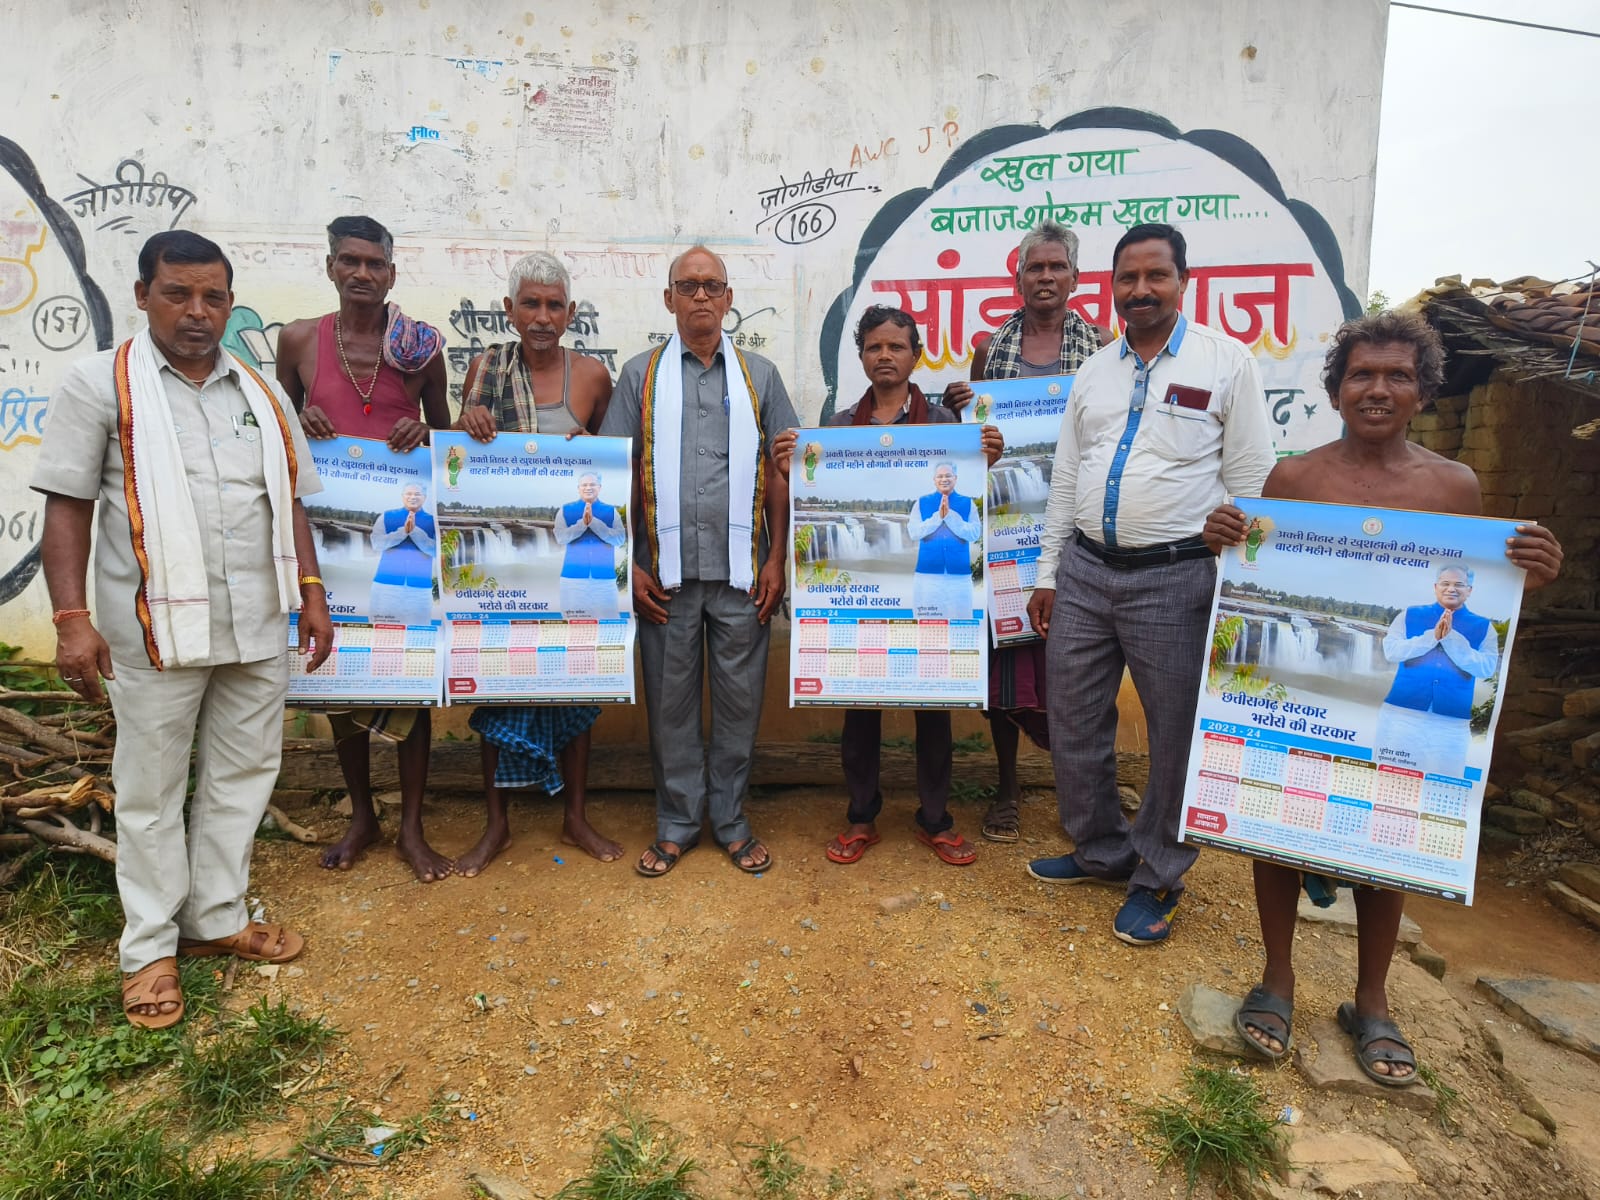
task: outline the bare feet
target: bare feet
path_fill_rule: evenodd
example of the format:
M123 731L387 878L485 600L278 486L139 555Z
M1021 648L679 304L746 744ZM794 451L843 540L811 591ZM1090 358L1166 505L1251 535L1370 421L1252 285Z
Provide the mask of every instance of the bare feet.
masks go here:
M340 841L322 853L319 864L326 869L349 870L365 849L377 841L379 837L379 827L375 815L369 810L364 813L359 811L354 815L345 835Z
M476 876L510 844L509 826L490 824L479 841L470 851L456 859L455 872L469 878Z
M446 877L452 873L453 867L451 860L438 853L429 845L421 834L411 835L402 831L396 842L396 854L411 867L418 881L426 883L437 881Z
M569 813L564 818L562 832L562 843L579 847L591 856L602 862L611 862L620 859L625 851L621 845L605 837L592 828L584 818Z

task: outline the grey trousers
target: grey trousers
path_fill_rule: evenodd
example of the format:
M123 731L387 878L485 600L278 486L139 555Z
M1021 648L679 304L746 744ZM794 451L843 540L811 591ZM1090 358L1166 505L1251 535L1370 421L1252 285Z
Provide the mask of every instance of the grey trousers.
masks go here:
M277 778L281 761L284 704L288 683L287 652L255 663L164 670L118 662L107 688L118 725L112 771L116 791L117 879L126 922L120 945L121 969L130 973L176 952L178 936L206 940L232 936L249 923L245 897L255 836ZM192 746L195 750L195 789L185 830L184 809Z
M1176 840L1201 675L1207 654L1209 613L1215 584L1216 561L1208 558L1127 570L1108 567L1069 539L1062 550L1047 646L1050 737L1061 823L1076 845L1075 855L1082 868L1105 879L1131 876L1129 886L1178 893L1198 851ZM1145 713L1149 736L1150 774L1140 808L1131 828L1118 802L1115 749L1117 695L1126 665Z
M744 842L752 834L743 809L766 680L769 627L760 623L751 597L722 581L685 581L667 605L669 620L664 626L640 620L639 640L656 796L659 840L685 846L698 841L708 808L713 834L721 846ZM702 680L709 661L712 733L707 745L702 728Z

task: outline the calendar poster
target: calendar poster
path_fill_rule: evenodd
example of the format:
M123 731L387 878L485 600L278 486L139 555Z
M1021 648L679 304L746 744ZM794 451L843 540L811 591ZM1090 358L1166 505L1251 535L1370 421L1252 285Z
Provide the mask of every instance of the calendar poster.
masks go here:
M335 651L313 675L305 672L306 657L291 653L288 703L295 706L434 705L440 700L441 635L436 613L438 543L431 457L426 446L402 454L390 450L382 440L335 438L310 442L311 454L324 489L304 500L330 613L336 626ZM297 644L297 626L291 621L290 644Z
M988 614L995 646L1037 641L1025 613L1035 585L1052 468L1063 418L1070 396L1073 375L1050 376L975 382L973 400L964 410L964 419L978 425L993 424L999 428L1005 440L1005 455L990 468L988 489L986 571Z
M1181 825L1181 838L1344 879L1471 904L1483 793L1525 577L1503 554L1513 521L1258 499L1234 501L1250 519L1246 540L1221 556L1207 672L1201 684Z
M433 438L434 475L439 488L440 568L446 644L445 703L632 702L634 698L632 589L628 506L631 501L631 445L627 439L502 433L486 444L460 433L436 433Z
M983 708L987 699L987 637L983 583L986 465L976 424L839 427L800 430L791 475L790 591L794 615L791 639L791 706Z

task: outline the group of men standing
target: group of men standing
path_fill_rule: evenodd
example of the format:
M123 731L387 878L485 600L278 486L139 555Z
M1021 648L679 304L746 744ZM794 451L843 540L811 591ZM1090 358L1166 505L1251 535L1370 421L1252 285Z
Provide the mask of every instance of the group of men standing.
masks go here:
M174 952L285 961L304 944L290 930L249 920L243 900L252 837L278 771L290 610L313 669L330 653L333 632L300 497L319 489L306 437L370 436L411 452L451 422L439 334L387 301L395 276L392 237L370 217L332 223L327 268L339 309L283 328L276 388L219 346L231 304L231 268L219 247L189 232L160 233L142 251L135 297L150 326L118 349L78 363L55 396L34 486L46 494L45 570L60 638L58 665L70 687L98 699L103 676L120 724L116 755L126 1011L137 1024L171 1024L183 1012ZM1233 498L1266 495L1478 512L1472 473L1405 442L1406 422L1438 386L1437 341L1421 322L1388 314L1340 330L1324 382L1348 425L1343 440L1276 467L1267 407L1253 358L1237 341L1186 320L1187 244L1172 225L1136 225L1119 240L1110 263L1120 340L1069 308L1078 273L1076 236L1049 224L1025 237L1015 272L1023 304L976 354L971 380L1076 373L1056 453L1030 621L1042 642L994 654L989 700L1001 785L983 826L990 841L1015 841L1020 833L1015 751L1022 732L1052 752L1061 822L1075 849L1028 865L1038 880L1109 883L1125 891L1114 935L1135 946L1166 939L1196 852L1177 839L1188 746L1206 649L1217 552L1247 535ZM776 366L733 345L722 326L734 298L722 259L699 245L673 259L663 297L676 326L670 340L627 361L618 378L559 344L575 309L567 271L549 254L530 254L512 268L504 305L517 338L484 351L467 371L458 426L481 441L506 431L629 437L635 455L633 586L656 797L656 838L634 864L641 875L662 876L699 842L705 823L739 870L761 873L774 863L743 809L765 685L770 619L784 597L789 492L771 443L799 421ZM431 733L428 710L351 709L332 722L354 814L347 834L321 856L324 867L347 868L379 836L370 788L370 736L398 742L403 806L397 848L421 881L479 873L510 840L505 791L530 785L565 794L564 838L607 862L624 851L590 827L584 809L592 707L480 708L488 821L480 843L453 862L428 846L420 820ZM1400 910L1397 894L1362 889L1363 973L1348 1025L1375 1077L1407 1082L1415 1063L1388 1017L1381 970ZM1269 966L1239 1026L1271 1058L1288 1047L1294 872L1261 863L1256 874ZM1126 668L1138 692L1150 731L1150 780L1131 824L1120 807L1115 775L1116 698ZM1506 549L1535 587L1555 575L1561 551L1547 531L1527 525ZM96 557L98 626L84 603L90 525L98 500L101 537ZM199 757L187 839L182 821L187 752L199 722ZM966 382L948 387L943 402L958 411L974 394ZM702 685L708 668L712 730L702 729Z

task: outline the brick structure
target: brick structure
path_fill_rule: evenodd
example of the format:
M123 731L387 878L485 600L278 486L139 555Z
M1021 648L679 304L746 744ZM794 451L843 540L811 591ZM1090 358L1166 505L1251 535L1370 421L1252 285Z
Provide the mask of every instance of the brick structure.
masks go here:
M1600 748L1587 739L1600 733L1600 698L1590 698L1587 689L1600 689L1600 285L1558 287L1527 278L1499 285L1450 279L1425 292L1416 303L1445 341L1447 356L1445 393L1411 424L1412 441L1473 467L1481 481L1486 515L1537 520L1552 529L1564 547L1562 577L1526 599L1519 624L1491 776L1496 784L1487 823L1518 834L1486 835L1485 845L1514 843L1537 818L1541 830L1552 816L1577 821L1600 846ZM1494 801L1518 810L1497 814Z

